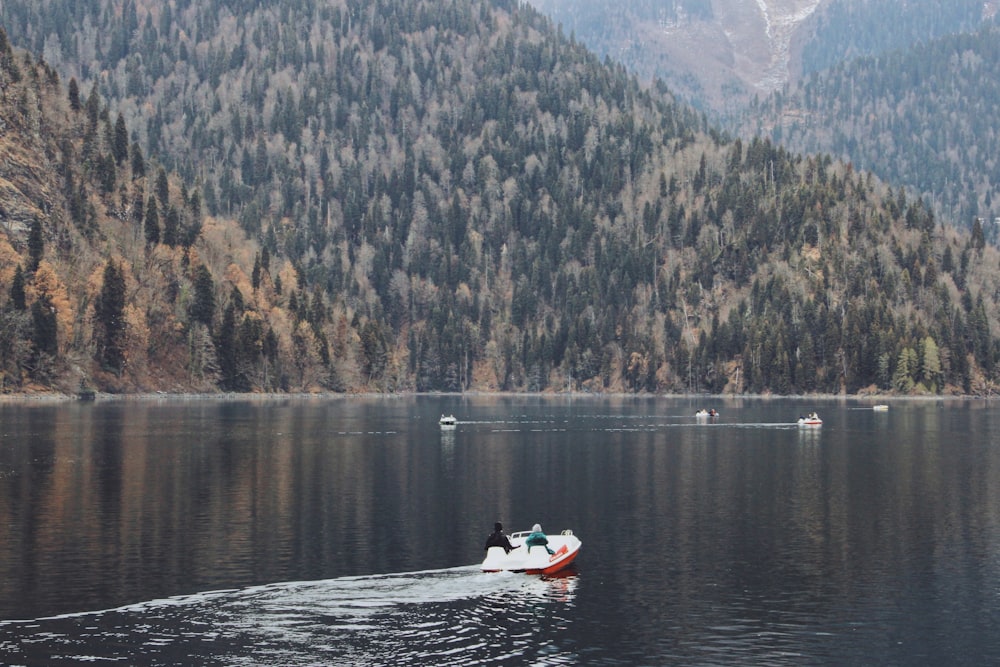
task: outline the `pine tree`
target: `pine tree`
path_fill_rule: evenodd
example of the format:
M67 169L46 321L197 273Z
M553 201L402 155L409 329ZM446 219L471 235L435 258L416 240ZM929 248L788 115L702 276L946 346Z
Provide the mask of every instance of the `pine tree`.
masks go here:
M376 322L369 320L362 329L360 338L362 347L364 369L370 380L381 378L387 363L388 350L386 341L381 327Z
M27 308L26 302L25 283L24 275L20 263L15 270L9 294L10 298L11 307L18 312L24 312Z
M126 303L125 282L121 267L109 259L105 267L101 292L95 303L95 317L98 328L98 348L99 360L106 369L120 376L125 364L125 348L126 326L124 311Z
M75 112L81 111L82 106L80 96L79 86L75 77L72 77L68 85L68 97L71 109Z
M129 144L128 133L123 115L119 112L114 129L114 136L112 150L117 165L121 166L128 156Z
M133 178L140 178L145 176L145 160L141 148L137 142L133 142L131 145L131 166Z
M900 351L898 356L896 369L893 375L893 385L896 390L904 394L908 393L913 389L915 382L912 375L917 371L917 353L911 348L907 347Z
M38 218L32 220L29 233L28 242L29 260L27 269L29 274L34 274L38 267L44 253L44 240L41 222Z
M43 294L32 305L31 310L33 326L32 342L36 357L43 354L55 357L58 351L57 338L57 322L55 310L48 296Z
M86 110L90 128L96 128L100 112L100 101L97 90L97 84L95 83L92 87L86 102Z
M190 310L189 315L192 320L203 324L210 329L214 318L215 306L214 286L211 274L205 265L201 264L195 269L194 284L194 298Z
M144 220L144 229L147 245L156 245L160 240L160 231L158 209L156 201L153 197L150 197L147 204L146 213Z
M114 191L116 180L116 164L114 156L110 154L98 157L96 167L97 176L104 194L109 194Z
M173 247L177 245L179 239L180 229L180 216L176 207L172 205L168 209L165 217L163 229L163 243L168 246Z
M977 216L973 223L970 244L973 249L981 251L985 246L985 239L981 219Z
M167 176L164 168L160 167L157 173L155 185L155 192L158 199L163 206L167 205L169 193L169 186Z
M1 26L0 29L0 71L6 72L14 83L21 81L21 73L15 61L13 51L6 32Z
M260 253L256 253L254 264L252 271L251 285L255 291L259 289L261 277L261 269L262 271Z
M924 384L927 389L932 392L938 392L940 384L941 365L939 348L935 340L931 336L927 336L922 340L921 369L920 374Z
M235 391L237 387L237 356L235 310L234 306L230 303L225 310L216 343L216 352L221 376L219 381L221 388L227 391Z

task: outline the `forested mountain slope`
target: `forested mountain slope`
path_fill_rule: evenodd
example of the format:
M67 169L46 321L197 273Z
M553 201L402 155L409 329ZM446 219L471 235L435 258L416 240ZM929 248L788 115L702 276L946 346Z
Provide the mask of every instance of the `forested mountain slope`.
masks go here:
M8 151L45 157L26 170L0 172L10 185L4 211L23 193L20 221L3 211L5 315L21 325L2 342L6 389L82 381L118 390L215 388L240 391L357 390L508 390L829 392L866 390L991 392L997 379L1000 258L980 237L942 228L920 203L826 157L797 157L765 141L728 142L660 88L644 89L619 66L605 66L525 4L438 0L373 2L62 2L3 4L8 31L29 45L41 38L45 64L31 67L8 55L3 103ZM43 302L31 248L38 235L67 298ZM180 174L162 189L166 176L137 173L132 156L146 155ZM72 110L72 77L86 100L83 114ZM56 313L55 329L26 315ZM31 190L28 170L51 185ZM93 214L78 220L81 198Z
M742 132L748 136L766 135L795 151L830 153L853 162L857 168L872 170L887 181L911 188L932 202L941 217L968 228L978 216L983 218L988 236L996 240L997 226L991 221L1000 214L1000 84L994 73L1000 70L1000 29L991 21L975 33L947 36L907 50L876 57L860 58L808 77L804 82L751 107L742 124Z
M976 31L984 21L991 21L998 9L997 0L923 0L916 2L909 0L829 0L810 19L797 39L799 53L793 56L801 73L809 74L847 63L857 58L907 50L919 44L949 35ZM790 83L798 81L797 75Z
M529 0L533 5L598 54L619 62L646 82L660 77L673 91L712 114L727 115L744 108L755 95L762 96L795 82L805 73L819 71L862 56L882 54L953 33L972 31L996 12L998 3L993 0L814 0Z

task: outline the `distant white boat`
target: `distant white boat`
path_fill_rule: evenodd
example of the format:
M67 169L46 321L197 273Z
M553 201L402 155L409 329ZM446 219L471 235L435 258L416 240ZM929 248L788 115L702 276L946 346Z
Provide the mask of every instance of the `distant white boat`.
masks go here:
M452 429L456 427L457 423L456 418L452 415L447 415L449 416L442 415L439 421L439 425L444 429Z
M819 417L817 413L813 412L808 415L798 419L798 424L801 426L821 426L823 422Z
M885 404L876 404L878 405L874 405L872 409L875 411L887 411L889 410L889 406Z
M714 409L708 410L702 409L695 413L696 417L701 419L714 418L719 416L718 412Z

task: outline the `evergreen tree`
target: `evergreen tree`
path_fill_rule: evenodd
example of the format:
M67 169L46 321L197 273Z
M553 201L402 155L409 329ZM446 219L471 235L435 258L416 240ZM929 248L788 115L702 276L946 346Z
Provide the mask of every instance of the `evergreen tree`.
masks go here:
M256 186L264 183L268 174L268 162L266 146L262 135L258 135L253 161L253 179Z
M361 341L364 358L364 371L368 376L369 380L380 378L385 370L387 362L388 348L386 340L381 327L376 322L369 320L361 330Z
M51 357L56 357L58 351L57 334L57 321L55 309L47 295L42 295L32 303L31 309L33 328L32 341L36 359L41 355L47 355Z
M191 305L189 315L192 320L203 324L211 330L215 309L215 299L214 286L211 274L205 264L199 264L195 270L194 283L194 298Z
M976 250L982 250L985 246L985 238L981 219L977 216L974 220L972 227L972 233L970 241L971 247Z
M103 194L109 194L113 192L115 188L116 178L116 165L114 156L111 153L97 158L96 170Z
M141 178L145 176L145 160L141 148L137 142L133 142L131 145L131 168L133 178Z
M25 283L24 274L19 263L15 270L9 294L11 306L15 311L22 312L26 311L27 307L26 302Z
M104 368L120 376L124 368L125 360L126 323L124 316L126 301L126 289L124 275L120 265L109 259L104 269L102 289L95 303L95 317L97 325L99 359Z
M95 83L92 87L86 102L86 111L89 124L88 128L93 129L97 127L100 111L100 101L97 89L97 84Z
M178 243L180 232L180 214L175 206L171 205L168 208L163 227L163 243L168 246L175 247Z
M198 190L194 190L191 195L188 201L188 207L191 216L200 226L201 216L202 198Z
M922 340L921 369L921 375L924 386L930 391L935 393L939 390L939 386L941 371L940 350L935 340L932 337L928 336Z
M876 377L879 388L884 389L890 389L892 384L891 361L891 355L886 351L879 355Z
M14 83L21 81L21 76L20 71L15 61L13 51L5 29L0 26L0 71L6 72Z
M29 274L33 274L37 270L44 253L44 246L45 246L41 221L36 217L32 221L29 233L28 242L28 250L29 258L27 270Z
M255 291L259 289L261 278L261 272L262 270L260 252L255 255L254 265L252 270L251 283L252 287Z
M913 377L917 369L917 365L918 361L916 352L912 348L906 347L900 353L897 359L897 363L896 370L893 376L893 384L895 389L901 393L906 394L910 392L916 384Z
M128 133L123 115L119 112L114 129L114 139L112 145L113 154L117 165L122 166L128 156L129 144Z
M158 208L156 201L153 197L150 197L147 203L146 212L144 219L144 232L147 245L156 245L160 240L160 230Z
M235 308L233 304L229 304L225 310L216 343L217 356L220 370L220 377L219 384L222 389L228 391L238 391L237 370L237 348L235 315Z
M75 77L72 77L68 85L68 97L71 110L75 112L80 111L82 107L80 97L79 86Z
M155 191L157 198L162 206L166 207L168 202L169 192L169 185L167 175L164 168L160 167L157 173L155 185Z

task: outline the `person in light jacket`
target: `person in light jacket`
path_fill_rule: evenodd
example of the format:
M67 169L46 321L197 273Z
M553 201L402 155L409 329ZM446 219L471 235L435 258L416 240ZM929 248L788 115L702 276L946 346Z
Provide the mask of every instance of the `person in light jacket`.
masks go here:
M525 542L528 548L529 554L532 546L543 546L550 555L555 553L554 551L548 547L548 540L541 528L540 524L536 524L532 527L532 531L526 539Z

